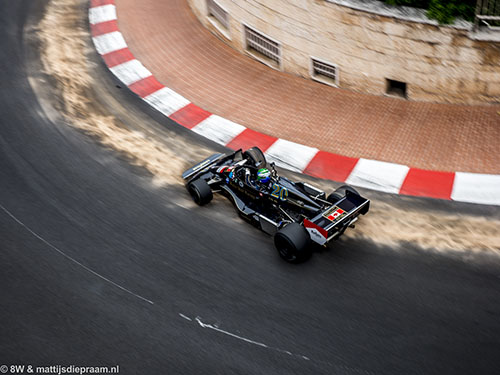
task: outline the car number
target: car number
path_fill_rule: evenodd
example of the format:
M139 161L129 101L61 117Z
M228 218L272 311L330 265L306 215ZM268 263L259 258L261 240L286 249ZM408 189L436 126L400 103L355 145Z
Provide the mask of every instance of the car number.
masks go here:
M271 196L272 196L279 199L285 202L288 196L288 189L277 184L273 184L272 186L273 192L272 190Z

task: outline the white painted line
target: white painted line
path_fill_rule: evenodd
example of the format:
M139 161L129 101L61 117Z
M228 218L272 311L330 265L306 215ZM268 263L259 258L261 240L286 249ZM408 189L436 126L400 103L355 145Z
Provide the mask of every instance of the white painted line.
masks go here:
M176 92L166 87L165 87L143 98L146 102L165 115L168 116L189 104L190 104L189 100L176 93Z
M199 317L194 318L198 324L203 328L208 328L232 337L246 342L252 344L266 348L270 348L267 345L259 342L255 341L242 337L221 329L213 325L207 324L202 322Z
M195 320L199 325L200 327L210 329L223 334L251 344L259 346L264 348L269 349L292 356L298 357L308 361L311 360L307 357L302 355L296 355L289 351L277 348L271 347L263 343L252 340L221 329L214 325L203 323L199 317L196 317Z
M281 139L278 139L274 144L269 147L265 154L267 159L272 162L274 161L277 166L298 172L302 172L317 153L319 149L306 146Z
M212 115L191 129L195 132L220 144L225 145L246 129L245 127L216 115Z
M372 160L360 159L359 160L355 167L347 179L346 183L375 190L398 194L406 176L409 170L408 166Z
M70 261L79 266L88 272L121 290L138 298L150 304L154 304L154 302L120 285L100 274L88 267L69 255L65 252L49 242L42 237L31 229L25 224L21 221L2 205L0 203L0 208L10 217L16 222L24 228L32 235L49 247Z
M134 59L110 68L113 73L119 79L128 86L135 82L148 77L153 74L143 66L138 60Z
M494 175L470 173L456 172L453 188L451 196L452 200L473 203L495 205L500 205L500 175Z
M115 5L109 4L111 5L107 5L95 7L89 9L89 20L90 24L96 24L113 20L116 20L117 18Z
M104 34L93 38L94 44L98 53L102 55L122 49L128 47L121 33L117 31L109 33Z
M186 320L191 321L192 321L192 319L181 313L179 313L179 316Z

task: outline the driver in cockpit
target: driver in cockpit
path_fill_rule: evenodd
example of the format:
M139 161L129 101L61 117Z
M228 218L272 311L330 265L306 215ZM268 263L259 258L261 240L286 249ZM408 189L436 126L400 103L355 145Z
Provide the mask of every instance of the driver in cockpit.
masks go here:
M254 181L251 177L251 173L249 169L246 169L245 174L246 183L260 191L265 190L269 190L270 188L271 177L272 175L270 170L266 168L260 168L256 174L256 178Z

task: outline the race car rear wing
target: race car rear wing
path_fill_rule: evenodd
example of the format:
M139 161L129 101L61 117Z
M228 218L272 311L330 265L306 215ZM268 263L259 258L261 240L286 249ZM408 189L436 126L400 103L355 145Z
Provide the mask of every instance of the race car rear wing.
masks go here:
M357 194L347 190L345 196L330 207L326 209L315 217L310 220L304 219L303 225L309 233L312 240L322 245L339 236L346 230L348 226L354 224L360 214L366 214L369 209L370 201L367 199Z

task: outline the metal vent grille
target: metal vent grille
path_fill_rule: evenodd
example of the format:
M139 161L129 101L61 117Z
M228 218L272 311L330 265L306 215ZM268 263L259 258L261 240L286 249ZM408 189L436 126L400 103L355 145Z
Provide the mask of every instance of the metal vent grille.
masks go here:
M312 76L315 78L320 78L325 77L333 81L334 84L338 84L338 69L335 65L322 61L312 58Z
M207 7L209 16L213 16L224 28L228 30L229 28L228 12L226 11L218 4L213 0L207 0Z
M279 65L280 64L281 56L280 44L263 35L255 30L247 26L244 26L245 36L246 45L248 49L257 51L259 53Z

